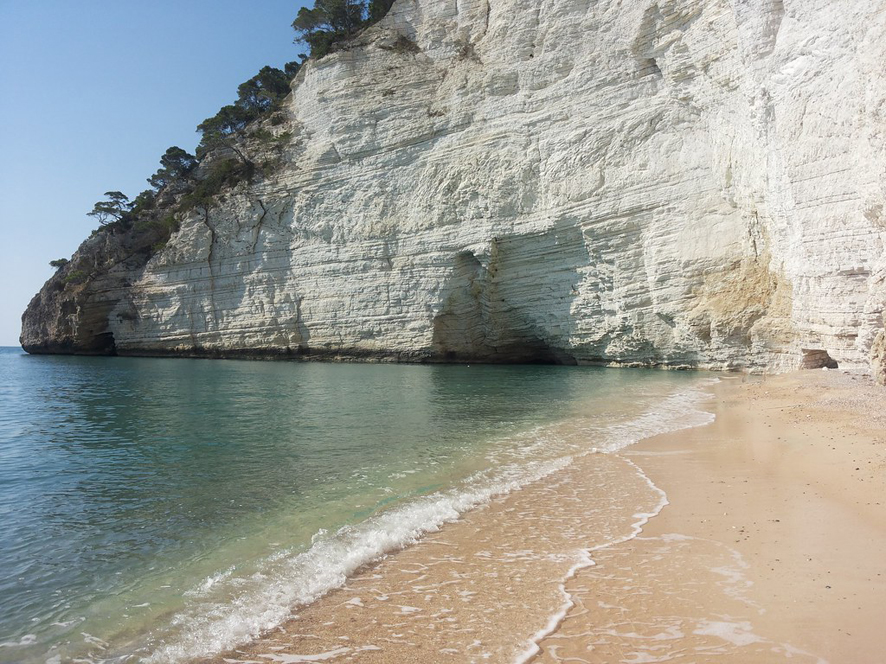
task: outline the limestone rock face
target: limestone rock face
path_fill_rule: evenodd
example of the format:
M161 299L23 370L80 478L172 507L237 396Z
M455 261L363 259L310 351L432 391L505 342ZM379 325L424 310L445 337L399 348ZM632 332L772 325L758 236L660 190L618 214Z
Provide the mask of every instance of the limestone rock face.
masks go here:
M886 226L886 25L883 0L789 2L778 0L397 0L389 15L349 47L301 69L287 111L285 163L272 177L235 189L206 215L193 214L160 253L102 296L113 303L100 333L112 336L116 352L139 354L292 354L408 360L610 362L760 370L795 368L814 356L857 370L867 369L876 335L882 339ZM30 350L52 341L53 328L31 323L53 305L48 293L40 311L27 311L22 341Z
M877 382L882 385L886 385L886 332L881 330L875 340L872 350L872 355L871 360L874 377Z
M90 354L111 354L115 352L114 338L109 325L109 316L145 265L152 236L148 235L134 242L132 237L121 237L98 233L83 242L68 264L57 272L31 301L24 315L21 342L29 353Z

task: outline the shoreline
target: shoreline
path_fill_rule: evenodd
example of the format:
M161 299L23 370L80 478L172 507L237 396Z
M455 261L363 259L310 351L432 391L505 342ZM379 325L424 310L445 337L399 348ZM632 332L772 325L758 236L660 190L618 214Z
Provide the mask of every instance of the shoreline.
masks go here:
M803 662L873 664L882 658L882 629L886 622L886 431L886 392L868 379L836 372L806 371L770 377L726 379L713 388L711 407L718 418L711 425L646 439L623 451L667 494L669 503L628 547L613 547L595 558L596 565L566 585L578 607L542 645L542 653L534 662L694 661L699 656L745 663L793 658Z
M353 364L393 364L423 366L447 365L460 366L528 366L532 365L697 372L708 372L726 375L753 374L764 370L766 365L740 364L729 362L701 362L688 358L665 360L639 356L631 358L594 356L582 357L571 355L566 349L556 348L512 350L495 354L441 353L428 348L404 349L344 347L335 349L318 347L249 347L224 349L199 346L179 349L159 348L116 348L100 350L84 349L62 344L48 345L21 344L2 348L16 349L35 357L81 357L200 360Z
M573 442L578 453L558 470L465 513L413 544L392 552L357 571L339 587L306 606L296 607L294 617L247 645L212 656L212 662L304 661L425 662L534 661L538 640L557 626L569 611L569 598L564 595L564 579L593 563L593 551L636 538L645 523L666 504L664 495L634 463L614 452L650 435L708 423L712 416L696 407L708 378L667 393L626 419L610 419L613 405L603 405L602 420L592 412L580 413L546 429L542 439Z
M628 462L637 469L648 485L650 489L658 495L659 499L657 503L650 512L633 514L633 518L637 519L631 526L631 532L620 540L605 543L582 551L582 559L571 568L560 583L560 589L564 599L564 605L560 611L551 616L546 627L535 634L531 639L532 644L523 655L514 660L514 664L530 664L538 660L543 653L541 644L546 639L556 636L564 622L576 606L573 596L567 589L569 583L574 581L583 571L598 566L593 556L595 552L626 544L640 536L650 521L658 517L669 504L666 494L651 481L636 464Z
M870 380L837 372L805 371L777 376L721 378L703 409L716 415L715 421L644 438L617 453L580 456L567 469L471 511L411 546L386 556L251 645L214 656L214 662L311 661L408 662L688 662L713 657L722 661L765 662L789 658L802 662L878 662L880 632L886 621L886 493L886 394Z
M536 639L569 612L562 586L570 574L595 563L588 555L595 548L629 540L638 534L645 519L637 510L653 515L664 503L662 496L627 460L613 454L593 454L583 457L592 467L577 461L558 472L465 513L411 545L393 552L362 568L339 587L309 605L300 607L292 619L245 646L204 660L224 664L275 661L291 664L314 661L354 661L376 664L453 662L535 662ZM586 471L591 469L600 500L587 500L589 486L577 480ZM551 505L561 500L556 519L551 518ZM615 500L607 500L616 488L622 489Z

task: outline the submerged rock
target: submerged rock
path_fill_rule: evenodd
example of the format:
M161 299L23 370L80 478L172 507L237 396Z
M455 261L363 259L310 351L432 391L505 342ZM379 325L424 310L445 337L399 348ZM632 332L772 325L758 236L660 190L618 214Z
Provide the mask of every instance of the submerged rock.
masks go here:
M874 336L882 333L883 286L870 276L883 267L886 203L886 35L881 0L860 0L849 7L819 0L795 7L779 1L681 0L524 2L519 0L398 0L387 17L348 47L301 68L286 109L282 166L272 174L231 190L208 214L190 213L164 249L145 262L117 263L79 285L50 280L25 313L21 344L30 352L305 356L420 361L550 361L761 369L794 368L815 356L851 370L867 368ZM103 251L86 243L79 252Z

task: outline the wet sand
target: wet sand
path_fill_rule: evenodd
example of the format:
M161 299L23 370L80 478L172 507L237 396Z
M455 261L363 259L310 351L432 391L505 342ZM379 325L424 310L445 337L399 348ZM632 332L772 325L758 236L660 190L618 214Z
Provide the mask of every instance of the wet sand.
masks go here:
M647 525L639 538L595 554L596 565L566 585L578 604L553 636L543 641L539 662L770 662L782 660L862 664L886 662L886 390L839 372L810 371L762 379L727 378L713 390L714 425L649 439L625 451L667 495L670 504Z
M886 390L839 372L814 371L764 379L726 378L713 389L709 406L717 416L715 424L650 438L617 454L594 454L577 458L571 466L488 505L359 573L339 590L297 612L293 619L255 644L221 656L214 661L292 663L322 661L397 662L774 662L880 662L886 613Z
M260 662L356 661L369 663L452 662L511 662L524 659L535 649L533 637L548 630L552 616L561 614L566 605L562 581L578 568L591 564L587 548L625 540L635 535L646 516L661 509L663 495L654 489L629 461L614 455L597 454L585 457L547 479L528 486L475 511L423 538L419 544L391 555L347 581L345 586L298 612L297 617L254 645L225 655L217 661Z

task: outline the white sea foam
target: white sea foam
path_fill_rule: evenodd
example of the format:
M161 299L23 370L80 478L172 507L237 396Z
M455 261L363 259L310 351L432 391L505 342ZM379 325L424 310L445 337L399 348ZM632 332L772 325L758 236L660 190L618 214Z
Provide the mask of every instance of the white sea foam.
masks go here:
M352 651L352 648L340 648L330 651L314 655L282 654L262 654L261 657L267 660L284 664L300 664L314 662L327 661L339 657Z
M247 579L237 581L243 587L233 601L213 603L196 601L173 621L182 634L176 641L159 647L145 660L149 662L174 662L211 655L251 640L289 618L294 608L314 601L332 589L339 587L360 567L390 552L416 542L423 534L436 531L442 524L456 520L463 513L566 467L572 461L570 456L547 461L524 464L514 464L499 470L493 477L481 473L463 487L426 496L374 516L359 524L342 528L334 534L318 534L309 550L268 561L267 568ZM213 586L225 581L214 581Z
M195 587L185 592L183 595L193 597L201 597L206 595L216 586L232 575L234 571L234 566L217 573L206 578Z
M701 621L693 633L697 635L703 635L714 636L737 646L746 646L755 643L760 643L764 641L761 637L752 632L752 626L750 622L741 622L741 623L721 621Z
M33 634L27 634L20 638L20 640L16 642L9 641L5 642L0 642L0 648L9 647L16 647L24 645L29 645L35 643L37 639L37 636Z
M411 544L468 511L567 467L572 461L572 455L532 462L532 454L554 442L541 427L532 432L533 444L525 446L515 462L495 466L497 470L479 473L457 488L425 496L373 516L359 524L342 528L334 533L318 532L307 550L299 552L279 552L268 558L262 569L248 578L232 578L229 570L208 578L192 591L188 607L172 621L179 636L155 647L146 662L175 662L209 656L253 640L291 617L293 609L310 603L343 584L360 567ZM625 423L588 429L586 440L595 444L599 450L614 452L648 436L710 423L714 416L695 407L705 393L698 387L668 397L645 413ZM537 649L537 641L556 629L571 605L563 580L564 606L536 636L520 661L526 661ZM638 514L630 539L639 534L644 524L667 503L664 494L649 482L650 486L661 495L660 505L650 514ZM567 578L593 563L590 548L582 554ZM228 591L233 597L218 602L202 595L221 589ZM313 661L302 658L290 661Z
M613 424L607 428L609 436L601 442L602 448L611 453L653 436L710 424L715 420L714 414L699 409L699 404L707 395L703 387L716 383L718 379L702 382L700 387L684 390L668 397L645 413L625 423ZM631 533L624 537L587 549L580 550L579 561L569 569L559 586L564 600L560 610L551 615L545 627L534 635L525 650L516 657L515 664L525 664L540 652L540 642L558 629L575 603L572 597L566 589L566 584L582 569L594 566L593 553L634 539L639 536L647 522L659 513L668 503L666 494L634 463L625 458L630 463L653 491L659 495L658 503L651 512L634 514L635 521L632 525Z
M607 427L608 437L601 445L606 452L618 451L643 439L675 431L707 425L715 420L715 414L700 409L699 405L708 395L704 388L718 382L719 379L714 378L700 382L699 386L678 392L666 398L645 413L627 422L613 424Z

